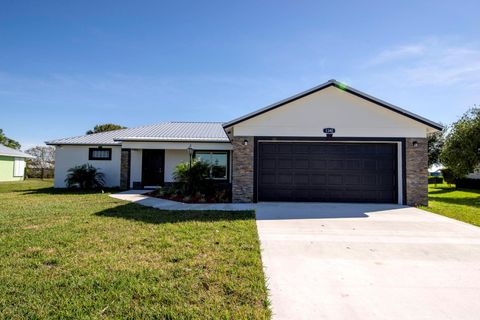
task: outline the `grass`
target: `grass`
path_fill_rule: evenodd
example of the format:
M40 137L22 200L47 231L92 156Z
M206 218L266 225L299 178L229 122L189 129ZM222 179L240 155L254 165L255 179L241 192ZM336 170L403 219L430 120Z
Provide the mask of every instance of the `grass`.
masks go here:
M110 198L107 194L60 191L52 189L50 181L30 181L0 184L0 318L17 319L103 319L107 318L192 319L269 319L270 313L254 216L252 212L169 212L152 209Z
M480 190L459 189L459 191L453 187L446 184L438 184L437 186L433 185L429 185L429 207L422 207L422 209L439 214L465 222L478 226L480 226Z

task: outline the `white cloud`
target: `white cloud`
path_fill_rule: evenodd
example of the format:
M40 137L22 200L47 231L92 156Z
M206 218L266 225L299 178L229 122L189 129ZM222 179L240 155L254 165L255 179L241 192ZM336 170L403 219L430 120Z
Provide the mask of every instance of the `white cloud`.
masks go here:
M480 46L472 44L453 44L438 40L427 40L423 42L404 45L384 50L372 58L365 67L378 74L382 75L382 78L390 77L396 81L400 80L404 83L415 86L446 86L456 84L461 84L472 87L480 86Z
M413 57L418 56L424 53L426 49L424 45L420 44L414 44L408 45L400 46L382 51L377 55L367 62L367 66L371 66L378 65L390 62Z

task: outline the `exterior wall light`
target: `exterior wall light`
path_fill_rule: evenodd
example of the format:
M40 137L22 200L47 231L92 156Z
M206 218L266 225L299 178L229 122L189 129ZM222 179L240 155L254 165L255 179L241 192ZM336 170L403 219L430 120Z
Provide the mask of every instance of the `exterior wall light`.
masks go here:
M248 145L248 141L246 138L243 142L244 146L247 146Z
M416 147L414 148L418 147L418 142L417 141L413 141L412 143L413 147Z

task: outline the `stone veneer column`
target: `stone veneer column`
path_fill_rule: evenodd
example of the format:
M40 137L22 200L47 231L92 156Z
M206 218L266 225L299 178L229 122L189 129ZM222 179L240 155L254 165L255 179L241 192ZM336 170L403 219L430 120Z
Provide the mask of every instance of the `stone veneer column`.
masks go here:
M407 138L406 141L405 153L406 165L406 199L407 205L414 206L422 205L427 206L428 204L428 153L427 138ZM413 141L417 141L417 147L413 146Z
M233 147L232 154L232 201L235 203L248 203L253 202L254 176L254 137L232 137L232 143ZM244 142L246 139L248 143L245 147Z
M120 178L120 188L125 190L130 188L130 169L131 153L130 155L131 150L129 149L122 149L121 152L121 157Z

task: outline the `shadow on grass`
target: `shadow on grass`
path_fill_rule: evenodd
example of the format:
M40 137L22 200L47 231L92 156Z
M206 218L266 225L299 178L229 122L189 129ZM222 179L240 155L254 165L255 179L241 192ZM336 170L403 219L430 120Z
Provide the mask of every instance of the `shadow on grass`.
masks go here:
M467 206L475 208L480 208L480 193L478 196L470 197L454 198L456 197L443 197L429 196L429 200L434 201L441 202L441 203L458 205Z
M248 211L169 211L146 207L133 203L129 203L117 207L108 209L95 213L95 215L108 218L119 218L129 220L139 221L147 223L157 224L186 222L190 221L207 222L222 221L245 220L255 220L254 212Z
M450 193L458 190L456 189L452 187L453 188L435 188L435 190L433 191L429 191L429 194L441 194Z
M98 194L103 192L106 193L115 193L121 191L117 188L106 188L99 190L88 190L72 189L62 188L46 187L48 188L30 189L23 189L11 190L7 192L16 192L26 194L34 194L57 195L72 195L77 194L81 195L90 194Z

